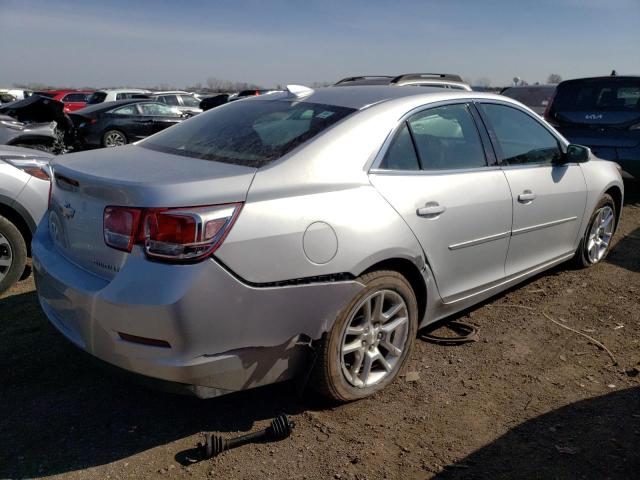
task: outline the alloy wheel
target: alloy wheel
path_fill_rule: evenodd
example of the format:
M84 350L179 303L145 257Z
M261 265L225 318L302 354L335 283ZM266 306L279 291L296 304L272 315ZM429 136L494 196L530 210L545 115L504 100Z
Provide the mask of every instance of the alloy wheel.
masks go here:
M110 131L105 135L104 142L106 147L112 147L121 146L127 144L126 139L122 133L114 131Z
M13 260L12 250L9 242L5 236L0 233L0 281L2 281L8 273L11 267Z
M374 292L357 305L348 320L343 334L340 353L342 371L346 380L352 385L360 388L369 387L379 383L394 373L399 366L402 353L406 347L409 330L409 315L406 303L402 296L393 290L380 290Z
M597 263L603 258L606 253L613 235L615 222L613 209L609 206L605 206L597 211L588 236L586 249L589 261L593 264Z

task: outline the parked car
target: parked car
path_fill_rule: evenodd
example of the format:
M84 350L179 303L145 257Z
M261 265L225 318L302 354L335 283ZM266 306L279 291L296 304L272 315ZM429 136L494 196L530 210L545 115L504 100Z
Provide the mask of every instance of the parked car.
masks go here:
M108 89L104 90L100 90L96 91L90 95L87 101L87 105L97 104L107 102L130 99L143 99L148 98L152 95L152 91L141 89Z
M202 111L206 111L229 102L230 94L226 94L222 93L224 94L219 94L209 97L202 98L200 102L199 106Z
M513 86L504 88L500 93L501 94L514 99L527 106L539 115L543 116L555 91L556 87L555 85L529 85L525 86Z
M14 99L18 100L22 100L27 98L33 94L33 91L29 90L11 88L9 89L0 89L0 93L7 94L8 94L14 97Z
M4 104L11 103L17 100L16 97L15 97L7 92L0 92L0 105Z
M70 120L63 110L65 106L60 102L49 98L33 95L23 100L19 100L0 107L0 145L9 145L20 146L58 153L66 151L67 143L72 133L72 125Z
M178 109L158 102L142 99L131 99L111 102L107 102L89 106L70 115L75 127L75 133L76 147L80 149L87 148L112 147L119 146L134 142L181 122L185 117Z
M37 226L47 209L48 196L50 185L48 170L48 165L52 155L40 151L10 146L0 146L0 294L11 287L24 273L27 258L31 254L30 243Z
M360 76L355 76L344 78L335 83L334 86L365 86L369 85L412 86L422 86L471 91L471 87L466 83L462 79L459 75L450 74L428 73L416 73L412 74L405 74L394 76L377 75L371 76L366 75Z
M200 100L194 95L188 92L182 91L173 91L169 92L155 92L150 98L170 106L176 108L181 112L190 116L195 115L203 111L200 106Z
M617 162L623 169L625 176L640 179L640 76L604 76L563 81L558 85L555 96L546 114L546 119L552 124L570 141L589 146L595 154L602 158Z
M310 370L311 387L330 398L342 401L367 397L394 381L408 359L418 329L462 310L570 258L583 268L600 263L607 253L622 208L623 186L617 165L592 157L588 148L570 144L545 121L508 97L474 92L383 86L312 89L290 85L285 92L259 96L216 108L131 146L62 156L55 159L49 214L41 223L33 243L35 277L40 304L53 325L75 345L110 364L205 398L287 379Z
M54 99L63 103L64 105L64 112L68 113L82 109L86 106L88 97L93 93L93 91L87 90L46 90L42 91L36 91L34 94Z

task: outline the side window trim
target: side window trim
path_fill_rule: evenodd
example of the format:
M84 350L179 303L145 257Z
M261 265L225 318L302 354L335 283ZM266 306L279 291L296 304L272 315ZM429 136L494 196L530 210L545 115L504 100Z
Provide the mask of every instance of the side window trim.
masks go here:
M420 153L417 147L413 131L411 127L407 118L402 122L406 127L410 138L414 153L418 162L418 167L419 167L418 171L424 171L422 158Z
M541 163L533 163L521 165L510 165L504 162L504 155L494 130L485 114L479 106L485 104L493 104L514 109L524 114L533 120L546 130L549 134L555 138L561 151L565 154L568 143L541 121L527 111L511 103L493 100L474 100L474 106L486 129L496 157L496 164L502 167L531 168L549 165Z

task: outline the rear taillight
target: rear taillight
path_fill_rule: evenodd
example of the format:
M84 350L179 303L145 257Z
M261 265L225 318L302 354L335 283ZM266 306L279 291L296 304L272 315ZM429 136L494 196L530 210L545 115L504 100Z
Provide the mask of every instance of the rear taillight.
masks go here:
M170 209L140 209L124 207L106 207L104 214L104 242L111 247L130 252L134 244L139 243L143 245L147 256L168 261L192 261L209 256L221 245L241 210L242 203Z
M141 213L141 209L118 207L107 207L104 212L103 221L103 230L104 240L107 245L120 250L130 252L135 242L137 233L139 228Z

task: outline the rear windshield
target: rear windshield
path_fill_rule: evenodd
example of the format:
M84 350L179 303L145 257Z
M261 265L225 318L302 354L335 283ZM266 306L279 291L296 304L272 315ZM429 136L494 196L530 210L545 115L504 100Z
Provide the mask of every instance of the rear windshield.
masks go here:
M101 92L99 91L92 94L91 94L87 100L87 104L95 104L100 103L104 101L107 95L105 92Z
M555 87L538 87L534 88L520 87L512 88L514 87L503 90L502 94L518 101L529 107L538 107L547 106L555 90Z
M560 85L553 104L553 110L558 111L640 111L640 79L619 79L612 78L605 79L578 81L570 81Z
M238 101L207 112L155 135L139 145L155 150L185 156L259 168L281 157L355 111L350 108L294 101Z

